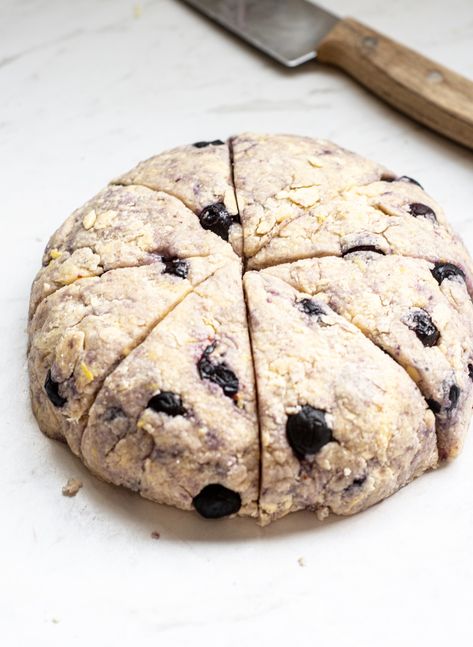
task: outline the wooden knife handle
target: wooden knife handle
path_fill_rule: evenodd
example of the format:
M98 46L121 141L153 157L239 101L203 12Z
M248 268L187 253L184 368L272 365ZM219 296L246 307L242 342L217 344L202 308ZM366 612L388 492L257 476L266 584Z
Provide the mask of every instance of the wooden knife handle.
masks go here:
M339 67L394 107L421 123L457 142L473 150L473 82L350 18L346 18L338 22L318 46L317 57L319 61Z

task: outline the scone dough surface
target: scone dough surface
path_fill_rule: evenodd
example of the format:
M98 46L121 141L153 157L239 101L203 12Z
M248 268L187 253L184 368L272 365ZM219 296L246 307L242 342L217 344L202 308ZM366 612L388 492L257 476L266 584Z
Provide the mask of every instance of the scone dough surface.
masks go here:
M96 476L158 502L197 512L207 519L236 515L255 517L264 525L296 510L312 510L322 519L329 514L350 515L382 500L418 476L460 453L469 424L473 399L473 275L471 258L438 205L413 178L398 174L327 141L288 135L259 135L247 133L228 140L201 141L154 156L118 178L70 216L49 240L30 295L28 362L33 410L43 433L66 442Z

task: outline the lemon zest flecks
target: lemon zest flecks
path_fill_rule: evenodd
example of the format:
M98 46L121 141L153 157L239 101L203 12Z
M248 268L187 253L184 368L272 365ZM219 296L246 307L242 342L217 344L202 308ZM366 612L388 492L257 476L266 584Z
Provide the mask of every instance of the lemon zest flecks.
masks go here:
M89 382L93 381L94 377L93 373L87 365L83 362L82 362L80 366L81 369L84 375Z

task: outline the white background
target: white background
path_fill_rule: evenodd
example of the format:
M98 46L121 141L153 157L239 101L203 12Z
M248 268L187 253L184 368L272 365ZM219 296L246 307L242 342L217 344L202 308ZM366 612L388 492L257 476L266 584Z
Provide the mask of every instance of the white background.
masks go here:
M354 645L389 647L396 645L472 645L473 635L473 441L468 441L463 455L452 465L425 476L385 502L356 517L319 524L309 513L296 514L263 530L245 519L211 522L154 504L95 480L63 446L41 436L29 410L25 369L25 334L28 291L47 238L63 219L109 180L143 158L175 144L227 136L242 130L294 132L330 138L418 179L440 201L472 250L473 246L473 155L393 112L341 74L312 64L288 72L223 33L174 0L144 1L140 18L134 17L133 2L113 0L0 0L0 513L0 641L3 646L158 645ZM473 78L473 5L471 0L389 0L333 0L332 10L352 15ZM84 487L74 499L63 498L60 488L71 475L83 479ZM161 532L161 540L150 539L152 530Z

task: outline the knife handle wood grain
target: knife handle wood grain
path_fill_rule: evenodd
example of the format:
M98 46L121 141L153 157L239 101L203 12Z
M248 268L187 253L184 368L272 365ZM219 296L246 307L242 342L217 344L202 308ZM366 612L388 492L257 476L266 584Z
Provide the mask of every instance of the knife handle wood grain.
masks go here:
M368 89L399 110L432 129L473 150L473 82L350 18L339 21L320 43L316 53L319 61L339 67L361 83Z

